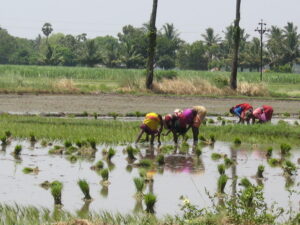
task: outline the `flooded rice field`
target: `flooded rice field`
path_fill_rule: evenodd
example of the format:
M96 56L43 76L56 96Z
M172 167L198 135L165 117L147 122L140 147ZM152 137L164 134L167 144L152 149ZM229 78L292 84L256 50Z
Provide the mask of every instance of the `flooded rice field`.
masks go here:
M34 145L27 141L21 140L14 140L0 151L0 195L1 203L24 205L30 205L52 209L54 204L50 191L40 186L44 182L58 180L63 183L62 199L63 209L73 212L89 210L97 212L103 210L112 212L129 213L143 210L142 201L135 198L136 191L133 178L139 177L141 172L136 163L129 164L125 150L126 146L97 146L97 152L87 159L79 158L75 160L70 160L70 155L49 155L48 150L53 149L53 145L62 143L55 143L51 146L43 147L39 141ZM173 150L165 153L165 164L161 166L156 165L146 172L154 180L147 183L144 193L153 192L157 197L157 203L155 209L157 216L180 213L180 196L186 196L193 203L201 207L211 206L212 202L208 196L206 190L212 195L217 192L217 181L219 177L218 165L224 162L224 156L232 159L235 163L225 172L229 179L224 193L233 194L242 188L239 184L240 179L236 180L231 178L238 176L240 178L247 177L253 184L264 183L264 196L269 205L276 202L278 207L288 208L292 206L294 211L299 211L300 196L298 192L300 179L298 175L284 176L282 168L278 167L270 167L267 161L266 152L267 146L245 145L235 146L231 143L217 142L215 144L202 147L202 155L198 158L192 151L191 146L186 153ZM109 186L100 185L101 175L90 168L99 160L103 160L105 168L109 168ZM139 145L140 152L137 156L137 162L142 158L153 159L155 162L155 156L164 148L151 148L146 145ZM82 199L84 197L77 183L79 179L84 179L90 184L90 193L93 201L85 203ZM299 168L300 148L293 148L289 160L296 164L299 175ZM112 158L110 163L103 159L103 149L116 148L116 155ZM265 165L264 179L256 179L255 175L259 165ZM21 153L18 158L12 154L16 145L23 145ZM23 169L27 167L36 168L33 174L24 174ZM281 158L279 149L274 149L272 158ZM221 159L213 160L211 156L213 152L221 154ZM170 142L164 144L170 146Z

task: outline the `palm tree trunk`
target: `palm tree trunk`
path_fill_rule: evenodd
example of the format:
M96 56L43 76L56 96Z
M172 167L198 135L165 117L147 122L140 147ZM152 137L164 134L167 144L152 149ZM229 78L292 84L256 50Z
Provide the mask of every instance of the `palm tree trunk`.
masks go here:
M147 68L146 89L152 89L153 85L153 81L154 65L155 52L156 44L156 25L155 27L156 20L156 16L157 10L158 0L153 0L153 5L152 12L150 20L149 40L149 44Z
M232 64L231 78L230 81L230 87L235 90L237 87L237 76L238 60L238 56L240 40L240 29L239 25L240 19L240 10L241 0L237 0L236 3L236 18L234 24L234 52Z

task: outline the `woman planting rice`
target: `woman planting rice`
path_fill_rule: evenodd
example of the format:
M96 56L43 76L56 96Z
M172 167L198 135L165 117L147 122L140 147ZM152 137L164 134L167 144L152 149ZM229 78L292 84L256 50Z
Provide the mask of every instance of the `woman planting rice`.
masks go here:
M271 106L266 105L262 105L262 106L254 110L251 117L252 117L252 123L255 123L255 119L258 119L259 124L260 123L264 123L270 121L271 121L273 113L273 107Z
M246 120L248 124L249 122L249 118L246 117L246 114L250 115L253 111L253 107L250 104L246 103L241 103L243 104L239 104L229 109L230 113L239 117L239 122L237 123L244 123Z
M149 134L151 136L150 143L153 144L156 135L158 138L158 143L161 144L160 139L160 134L163 128L162 117L162 116L156 113L152 112L147 114L146 115L142 125L140 126L141 130L137 138L136 143L138 143L143 134L146 133L146 139L148 142L148 138Z

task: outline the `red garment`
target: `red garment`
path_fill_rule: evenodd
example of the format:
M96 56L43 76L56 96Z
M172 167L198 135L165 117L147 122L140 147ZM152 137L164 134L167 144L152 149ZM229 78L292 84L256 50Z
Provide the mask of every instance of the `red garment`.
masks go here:
M253 109L253 107L248 103L241 103L243 104L239 104L235 106L235 108L240 107L242 108L241 117L241 118L245 119L246 112L251 109L252 111Z
M261 106L263 107L263 110L266 116L266 120L269 121L271 120L273 114L273 110L272 106L265 105Z

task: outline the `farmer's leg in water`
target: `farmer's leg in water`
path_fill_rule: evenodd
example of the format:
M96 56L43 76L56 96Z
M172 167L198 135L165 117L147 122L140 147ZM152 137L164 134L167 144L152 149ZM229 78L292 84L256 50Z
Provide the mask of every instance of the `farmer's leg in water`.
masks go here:
M150 144L153 145L154 143L155 134L151 134Z
M193 137L194 144L195 146L198 142L199 128L200 127L192 127Z

